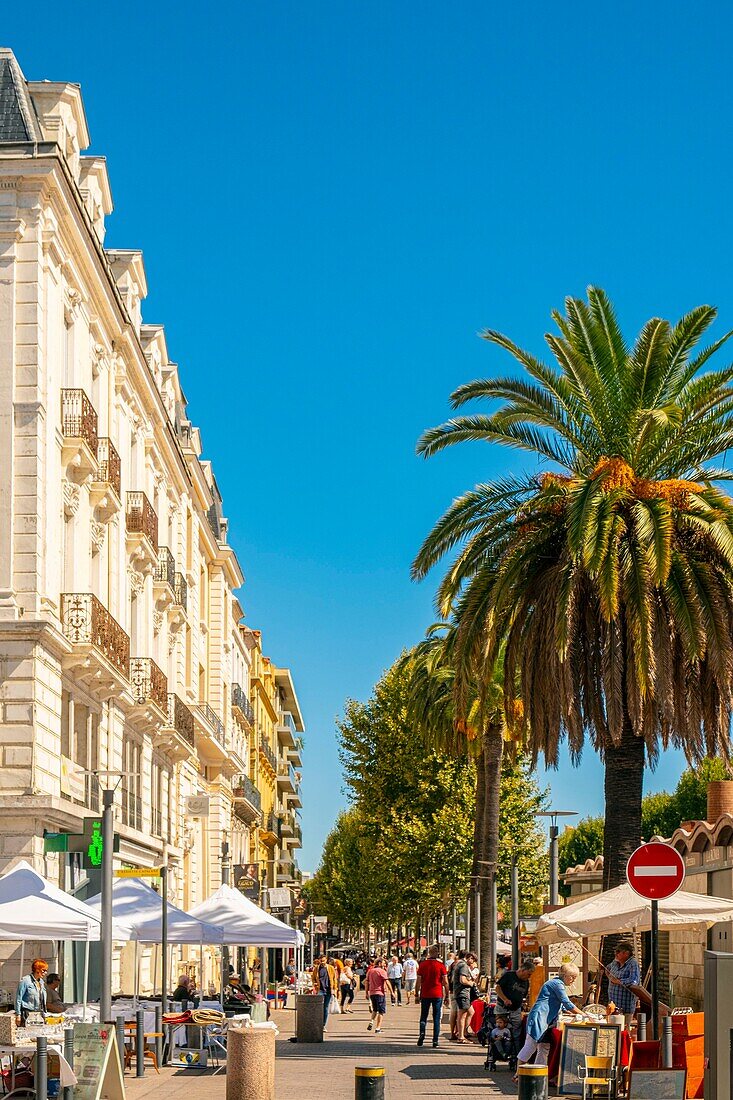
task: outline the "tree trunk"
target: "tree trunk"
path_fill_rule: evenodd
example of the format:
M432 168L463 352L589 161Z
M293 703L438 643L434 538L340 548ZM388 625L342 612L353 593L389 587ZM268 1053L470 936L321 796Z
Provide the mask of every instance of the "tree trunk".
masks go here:
M478 932L476 920L475 891L481 881L480 877L486 869L482 862L486 857L485 853L486 839L486 761L483 747L476 760L476 788L472 870L469 891L471 901L470 926L466 930L466 947L469 948L478 943Z
M492 975L495 950L494 931L496 921L493 882L498 864L499 852L499 817L501 766L503 747L502 730L491 725L484 733L482 751L485 788L483 821L482 826L483 835L481 847L483 854L480 875L481 919L479 933L480 952L482 969L487 974Z
M641 842L641 808L645 759L644 740L634 735L630 720L626 713L621 741L618 746L609 746L605 752L604 792L605 796L603 889L608 890L625 882L627 860ZM619 936L613 935L603 938L602 960L605 966L613 959ZM601 1000L607 1000L607 979L603 978L601 989Z

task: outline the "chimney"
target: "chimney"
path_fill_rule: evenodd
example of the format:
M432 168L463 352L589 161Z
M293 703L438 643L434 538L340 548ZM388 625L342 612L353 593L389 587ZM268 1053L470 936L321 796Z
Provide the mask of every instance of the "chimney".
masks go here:
M707 821L712 824L725 814L733 815L733 780L719 780L707 782Z

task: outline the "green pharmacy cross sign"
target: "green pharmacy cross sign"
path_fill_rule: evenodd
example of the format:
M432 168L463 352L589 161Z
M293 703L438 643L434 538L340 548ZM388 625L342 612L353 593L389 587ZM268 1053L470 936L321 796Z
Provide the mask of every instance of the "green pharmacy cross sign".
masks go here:
M83 833L76 834L44 831L44 852L77 852L82 854L82 864L85 869L99 869L102 865L104 848L102 830L102 817L89 817L84 820ZM113 847L113 851L119 851L119 836L115 832Z

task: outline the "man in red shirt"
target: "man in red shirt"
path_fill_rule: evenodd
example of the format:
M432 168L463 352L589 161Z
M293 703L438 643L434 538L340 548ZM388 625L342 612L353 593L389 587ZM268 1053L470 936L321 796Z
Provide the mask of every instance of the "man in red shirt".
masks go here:
M431 1006L433 1015L433 1039L432 1044L434 1048L438 1046L440 1030L443 999L448 997L449 991L446 966L439 958L440 949L438 945L429 947L428 958L419 963L415 997L420 1000L421 1008L419 1030L418 1047L424 1044L428 1016Z

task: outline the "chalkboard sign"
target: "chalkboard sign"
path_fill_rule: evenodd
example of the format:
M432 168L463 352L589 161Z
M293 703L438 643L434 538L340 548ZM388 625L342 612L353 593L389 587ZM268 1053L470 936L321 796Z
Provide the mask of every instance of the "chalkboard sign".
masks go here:
M74 1088L74 1100L124 1100L124 1087L122 1069L113 1026L79 1023L74 1026L74 1070L79 1082Z
M629 1100L685 1100L686 1090L686 1069L661 1069L657 1068L632 1070L629 1085Z
M558 1095L581 1095L583 1091L582 1081L578 1070L585 1067L585 1057L594 1055L597 1036L597 1027L586 1025L565 1024L563 1031L562 1038L558 1091Z

